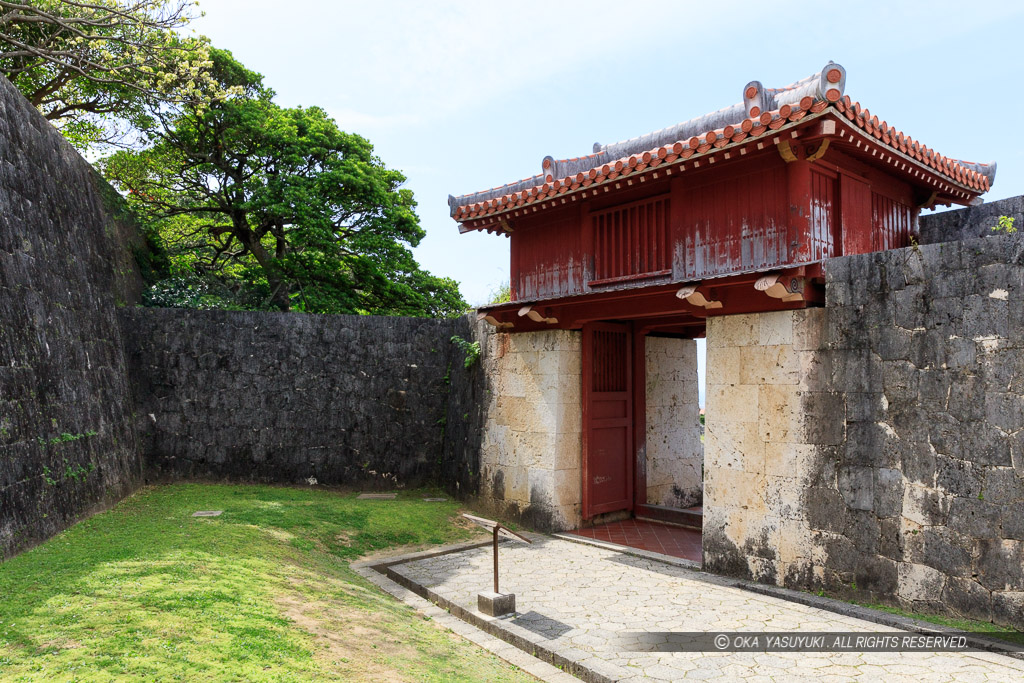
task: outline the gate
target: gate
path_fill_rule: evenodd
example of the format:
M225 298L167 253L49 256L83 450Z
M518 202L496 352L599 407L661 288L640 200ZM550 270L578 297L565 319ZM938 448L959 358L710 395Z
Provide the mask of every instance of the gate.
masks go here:
M589 519L599 514L633 508L633 431L631 330L628 325L605 323L591 323L583 326L582 371L582 415L583 421L582 496L583 518Z

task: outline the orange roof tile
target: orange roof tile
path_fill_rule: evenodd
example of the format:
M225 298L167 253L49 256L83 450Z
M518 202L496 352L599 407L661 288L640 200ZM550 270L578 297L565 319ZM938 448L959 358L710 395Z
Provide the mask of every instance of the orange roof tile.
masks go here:
M851 124L904 156L932 169L975 195L988 191L994 179L996 164L981 164L944 157L882 121L844 94L846 73L842 66L829 62L820 72L784 88L766 89L756 80L744 86L741 103L674 126L631 139L606 145L595 143L592 155L558 160L550 156L544 157L540 174L488 190L455 197L450 195L448 201L452 217L461 222L493 217L529 205L542 204L547 200L663 165L678 165L695 156L707 155L793 124L810 115L816 116L831 108L843 115Z

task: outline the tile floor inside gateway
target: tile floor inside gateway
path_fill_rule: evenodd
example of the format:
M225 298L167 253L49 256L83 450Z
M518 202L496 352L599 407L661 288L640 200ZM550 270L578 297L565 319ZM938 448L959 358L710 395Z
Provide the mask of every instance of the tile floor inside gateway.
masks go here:
M581 528L568 533L585 538L667 555L692 561L700 565L702 560L701 532L697 530L639 519L629 519L588 528Z
M533 649L551 652L581 667L585 676L593 680L653 681L704 680L751 681L873 681L901 682L1024 681L1024 661L994 653L912 653L704 652L696 653L643 651L644 635L623 638L623 632L763 631L832 631L876 633L902 631L838 613L732 587L724 580L679 566L577 542L538 536L532 546L503 543L500 549L501 590L516 593L518 615L489 622ZM475 612L477 593L490 589L493 567L490 547L479 547L393 565L390 570L465 610Z

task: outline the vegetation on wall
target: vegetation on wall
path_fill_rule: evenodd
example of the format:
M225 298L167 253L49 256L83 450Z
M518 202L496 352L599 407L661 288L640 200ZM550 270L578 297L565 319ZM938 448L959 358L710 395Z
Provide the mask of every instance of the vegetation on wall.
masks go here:
M1017 232L1017 228L1015 225L1015 218L1003 215L998 218L997 225L991 227L991 231L999 233L1012 234Z

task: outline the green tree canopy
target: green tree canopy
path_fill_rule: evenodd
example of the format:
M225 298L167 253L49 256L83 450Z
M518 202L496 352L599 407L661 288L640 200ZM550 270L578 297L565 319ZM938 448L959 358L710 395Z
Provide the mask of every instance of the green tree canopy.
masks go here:
M180 31L192 20L195 3L190 0L0 0L0 70L71 142L84 149L98 143L135 142L137 134L153 125L152 110L186 103L194 106L223 95L210 75L209 45L205 39L181 37Z
M232 94L205 107L185 106L181 111L156 113L160 123L149 149L120 151L100 164L107 178L128 195L129 202L159 223L176 277L206 277L230 292L236 305L324 313L369 313L403 315L455 315L467 309L453 280L434 277L419 267L410 251L423 237L411 191L402 187L405 176L380 162L367 139L340 130L321 108L283 108L275 104L260 75L246 69L227 52L211 48L211 72L223 90Z

